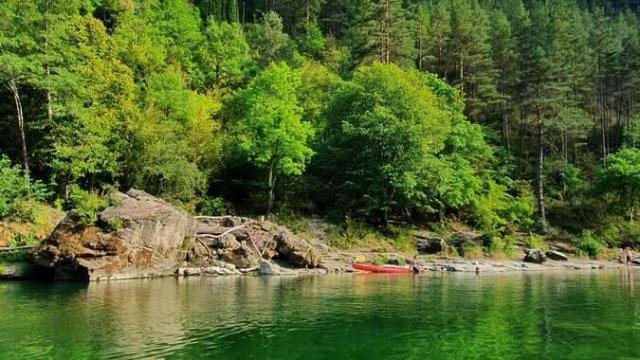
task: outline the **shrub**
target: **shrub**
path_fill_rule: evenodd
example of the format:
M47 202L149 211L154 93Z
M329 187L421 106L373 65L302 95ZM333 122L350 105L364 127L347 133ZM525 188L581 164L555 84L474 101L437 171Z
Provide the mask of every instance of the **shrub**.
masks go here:
M466 242L462 244L461 250L462 254L461 255L466 258L477 258L482 257L483 253L483 249L481 245L476 243L470 242Z
M577 240L576 246L577 248L577 254L583 256L597 257L601 250L602 244L594 237L592 232L588 230L582 232L582 234Z
M310 224L309 220L303 217L295 215L294 213L281 212L275 215L274 220L277 223L285 226L293 232L297 234L305 233L310 231Z
M103 210L110 205L110 200L95 191L87 191L83 190L77 186L73 184L65 208L70 209L69 216L80 223L86 225L91 225L96 223L99 212Z
M199 213L202 215L220 216L226 214L226 208L225 203L223 198L219 197L213 198L207 198L201 201L198 207L199 209Z
M488 248L489 251L492 256L498 256L503 255L507 257L512 257L515 253L514 245L515 241L514 237L512 235L508 235L503 237L495 236L490 238Z
M547 244L545 242L545 238L542 236L537 234L531 233L530 233L528 237L525 240L525 245L529 248L534 249L532 248L543 250L547 250L548 248Z
M22 221L33 221L34 216L33 207L36 203L43 201L50 195L45 185L38 181L33 181L28 175L24 173L18 165L13 166L7 157L0 157L0 219L11 218Z
M414 236L413 236L408 228L391 226L386 229L384 233L389 239L393 245L394 249L409 252L415 252Z
M21 234L17 233L12 236L8 243L9 247L13 247L26 246L34 245L38 243L38 240L35 234L31 233L25 234Z
M384 241L383 237L379 232L363 223L347 221L345 224L331 227L328 232L328 243L332 246L344 249L349 249L357 245L377 243Z

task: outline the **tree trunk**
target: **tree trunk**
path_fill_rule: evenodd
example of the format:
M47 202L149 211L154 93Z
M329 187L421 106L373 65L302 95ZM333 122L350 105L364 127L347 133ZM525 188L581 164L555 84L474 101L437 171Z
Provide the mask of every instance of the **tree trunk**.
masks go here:
M418 70L422 71L423 69L423 43L422 38L419 38L418 51Z
M464 93L465 89L464 82L464 56L461 52L460 57L460 85L461 83L460 88L462 93Z
M275 180L273 172L275 163L275 159L272 159L270 163L268 177L268 193L267 212L267 216L271 215L273 203L274 195L274 190Z
M49 84L47 84L46 99L47 97L47 117L50 124L52 123L53 119L52 99L52 95L50 90L49 88ZM46 71L47 81L49 81L50 77L50 70L48 64L46 67Z
M16 85L14 80L11 80L8 85L8 87L11 92L13 96L15 105L21 146L22 161L23 167L26 173L29 173L29 165L27 149L26 142L26 138L24 128L24 120L23 109L18 89Z
M542 228L542 230L546 232L546 221L544 199L544 123L538 107L537 111L538 125L538 156L536 190L536 195L538 215L538 221Z
M503 107L503 132L502 130L503 137L503 141L506 148L508 150L510 149L509 130L509 122L508 115L507 111L505 107Z

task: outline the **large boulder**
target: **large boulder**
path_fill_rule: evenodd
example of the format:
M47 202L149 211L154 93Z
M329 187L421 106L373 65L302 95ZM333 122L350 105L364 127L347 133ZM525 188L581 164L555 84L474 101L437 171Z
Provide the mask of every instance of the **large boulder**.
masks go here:
M542 250L538 249L527 249L525 253L524 261L527 262L540 264L544 263L547 259L547 258L545 254Z
M61 222L48 240L44 241L33 253L36 263L52 270L55 279L70 279L93 280L150 277L174 274L184 258L183 243L194 235L195 227L195 220L185 212L164 201L138 190L131 190L126 193L114 193L117 205L103 210L98 217L100 226L84 226L68 218Z
M220 252L222 260L232 264L241 269L254 267L255 266L259 266L261 260L256 256L254 251L248 246L251 246L243 242L240 247L233 250L228 250Z
M569 260L567 256L563 253L558 251L552 250L550 250L545 253L546 257L552 260L561 261L567 261Z
M208 247L218 249L235 250L241 247L241 243L237 241L235 236L229 233L219 237L214 237L207 239L207 243Z
M277 251L280 257L288 260L293 265L300 267L318 267L320 264L320 255L317 249L304 240L292 234L285 231L282 231L273 237L277 246Z
M421 254L435 254L440 253L446 251L448 247L446 242L442 238L436 237L428 238L420 237L416 237L415 244L416 242L416 250Z

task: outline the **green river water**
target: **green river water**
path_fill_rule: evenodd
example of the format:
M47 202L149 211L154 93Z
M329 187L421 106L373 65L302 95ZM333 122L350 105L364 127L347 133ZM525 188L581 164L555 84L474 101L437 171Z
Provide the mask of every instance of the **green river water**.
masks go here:
M21 282L0 283L0 359L159 359L471 359L640 359L640 274L627 270L559 273L470 274L432 273L421 275L349 275L294 277L241 277L141 280L91 284L65 283L49 284Z

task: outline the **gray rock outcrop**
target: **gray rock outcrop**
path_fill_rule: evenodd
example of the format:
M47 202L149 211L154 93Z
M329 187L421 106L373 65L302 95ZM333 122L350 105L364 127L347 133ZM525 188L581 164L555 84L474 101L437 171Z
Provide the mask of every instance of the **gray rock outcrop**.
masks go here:
M68 218L61 222L48 240L44 241L33 253L36 264L51 269L54 279L98 280L147 277L173 274L184 257L182 247L186 240L193 236L195 228L195 220L185 212L164 201L138 190L130 190L125 194L116 192L113 196L118 204L104 210L98 215L99 223L106 226L84 226Z

